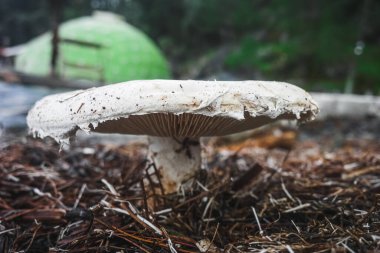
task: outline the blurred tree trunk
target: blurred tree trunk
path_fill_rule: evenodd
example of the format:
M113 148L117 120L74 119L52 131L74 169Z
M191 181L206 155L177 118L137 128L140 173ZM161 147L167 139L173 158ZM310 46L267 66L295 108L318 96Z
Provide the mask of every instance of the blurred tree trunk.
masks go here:
M49 2L51 17L52 40L51 63L51 76L54 77L58 77L57 68L57 62L59 55L59 23L61 19L62 14L63 0L48 0Z
M358 58L363 52L365 45L364 41L363 40L365 33L368 18L371 2L371 0L367 0L363 1L363 6L360 18L357 35L357 39L355 43L355 46L353 51L354 55L353 59L349 66L347 80L346 80L344 92L347 93L353 93L355 88L355 82L357 71L357 64Z

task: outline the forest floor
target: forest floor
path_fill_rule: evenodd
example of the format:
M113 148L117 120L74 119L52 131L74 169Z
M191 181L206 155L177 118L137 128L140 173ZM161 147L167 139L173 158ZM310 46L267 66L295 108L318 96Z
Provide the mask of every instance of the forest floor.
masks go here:
M380 120L373 118L351 119L330 119L301 126L299 130L289 127L278 126L259 131L242 140L224 138L210 139L205 142L203 153L208 169L199 171L190 190L167 195L148 184L155 175L146 176L144 171L153 166L146 158L147 145L139 141L122 146L100 144L76 143L69 149L59 150L59 146L50 140L35 140L28 137L0 143L0 252L211 252L375 252L380 250Z

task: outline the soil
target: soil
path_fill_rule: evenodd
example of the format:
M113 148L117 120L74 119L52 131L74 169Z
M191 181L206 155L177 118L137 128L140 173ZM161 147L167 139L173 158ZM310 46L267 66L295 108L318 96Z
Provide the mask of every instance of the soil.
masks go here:
M193 180L190 189L166 196L154 179L158 179L158 172L148 175L144 172L155 166L146 159L146 143L136 142L121 146L100 144L95 145L84 142L75 143L70 149L60 150L59 146L49 139L39 140L25 137L14 140L8 136L0 145L0 252L220 252L378 252L380 248L380 120L376 118L357 119L331 119L302 126L299 130L279 126L265 129L243 140L211 139L204 145L205 166Z

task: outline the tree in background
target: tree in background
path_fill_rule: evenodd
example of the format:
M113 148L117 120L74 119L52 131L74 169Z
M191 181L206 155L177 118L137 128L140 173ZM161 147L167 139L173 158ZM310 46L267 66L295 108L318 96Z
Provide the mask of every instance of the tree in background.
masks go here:
M89 14L95 9L112 11L124 16L127 21L143 30L160 45L172 61L179 78L184 76L183 65L203 66L200 59L204 59L210 64L220 64L219 70L230 73L237 78L255 78L289 80L302 84L308 84L307 89L322 90L368 92L380 93L380 15L380 1L370 0L357 1L353 0L313 0L309 1L295 0L239 0L177 0L90 0L65 0L64 20ZM3 0L0 4L0 35L3 44L8 39L12 45L24 42L49 28L46 0L29 1L17 0ZM205 71L195 77L207 78L209 73Z

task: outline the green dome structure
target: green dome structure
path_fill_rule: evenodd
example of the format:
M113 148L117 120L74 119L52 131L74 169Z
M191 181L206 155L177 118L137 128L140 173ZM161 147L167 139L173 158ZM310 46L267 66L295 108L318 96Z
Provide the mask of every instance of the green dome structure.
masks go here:
M117 15L110 13L96 12L93 16L77 18L66 22L60 25L59 32L59 52L56 71L61 78L75 80L87 80L96 81L102 83L113 83L137 79L163 79L170 78L170 72L168 64L161 52L147 36L136 28L130 25ZM51 70L50 64L52 47L51 43L52 33L45 33L26 44L25 48L21 54L16 58L15 66L16 70L24 73L42 76L46 76L50 74Z

